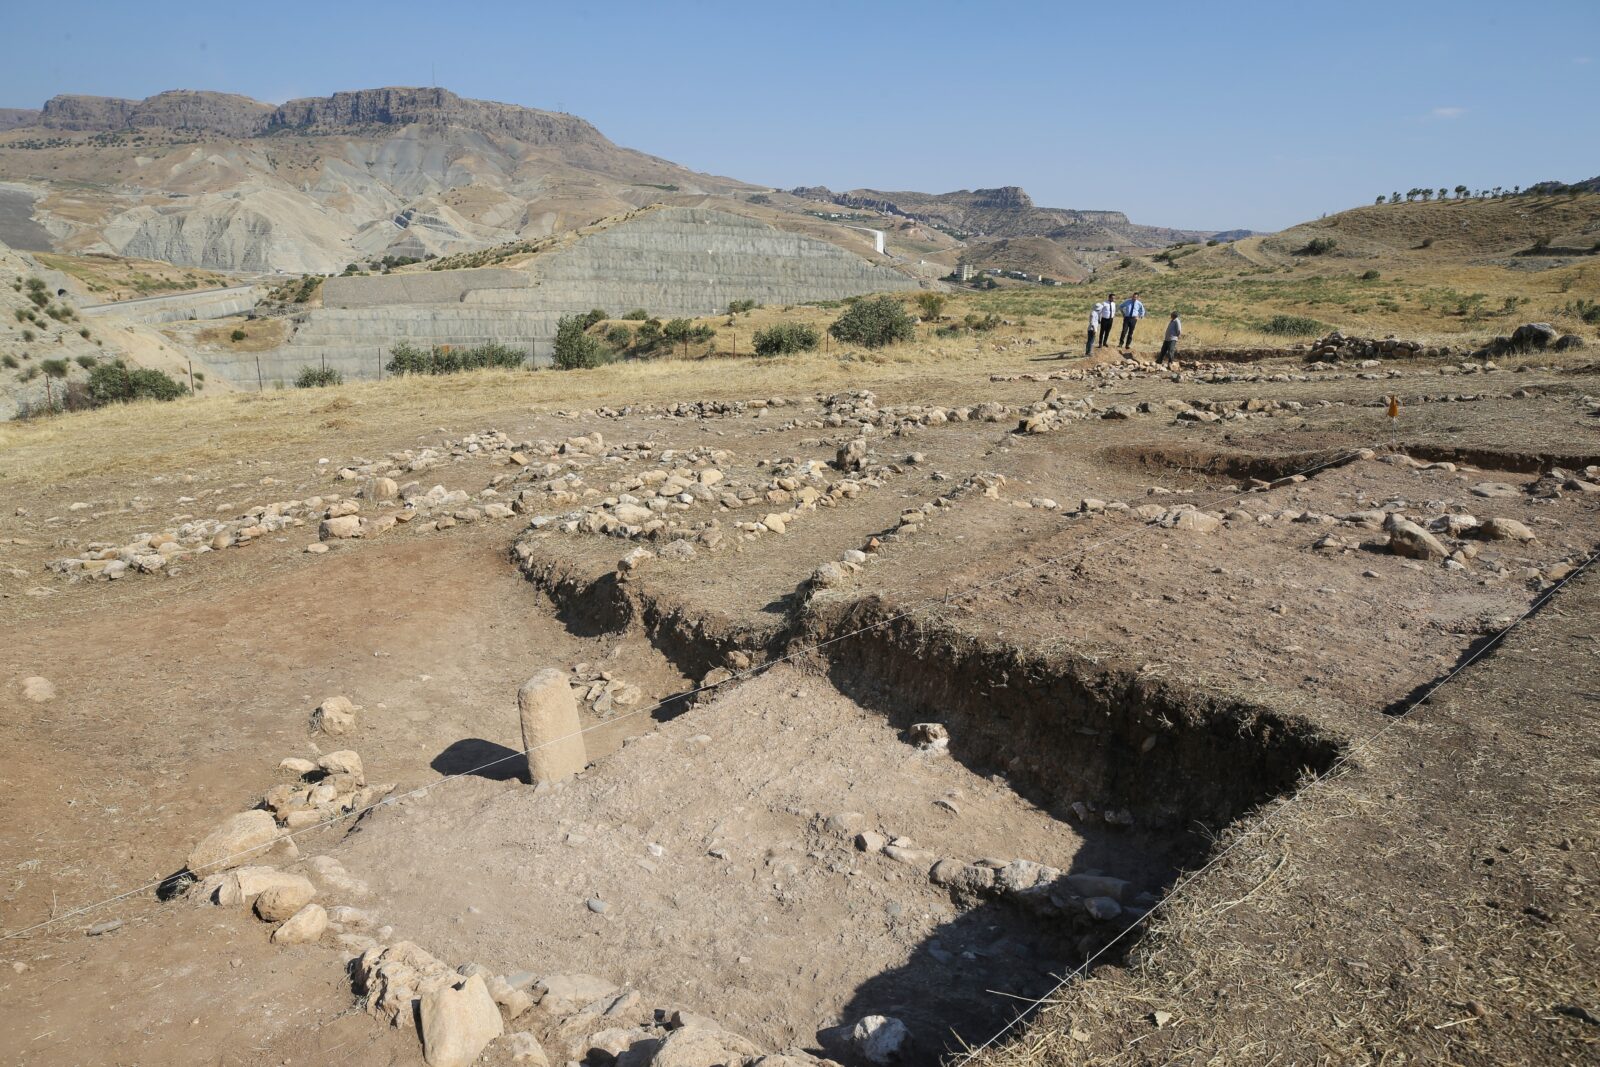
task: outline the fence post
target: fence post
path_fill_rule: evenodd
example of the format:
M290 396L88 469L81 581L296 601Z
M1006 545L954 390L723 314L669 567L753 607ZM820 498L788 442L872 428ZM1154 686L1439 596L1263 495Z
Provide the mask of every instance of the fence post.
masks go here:
M51 414L55 413L53 396L53 392L50 375L46 372L45 379L45 383L47 395L47 413Z
M187 360L188 366L188 372L190 384L191 395L194 395L195 391L195 382L192 362L192 358Z
M255 361L258 374L258 393L264 392L264 384L259 356L255 356Z

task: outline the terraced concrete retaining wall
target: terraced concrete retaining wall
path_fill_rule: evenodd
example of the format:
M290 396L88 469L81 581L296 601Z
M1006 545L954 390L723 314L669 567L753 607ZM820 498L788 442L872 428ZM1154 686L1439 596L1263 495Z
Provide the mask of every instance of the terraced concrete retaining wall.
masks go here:
M920 287L918 281L889 267L876 265L827 242L784 232L741 216L700 208L663 208L642 214L534 259L528 268L407 273L373 277L328 279L323 288L324 308L311 311L286 345L260 356L264 380L291 380L302 366L334 366L349 378L375 377L382 354L394 343L469 345L490 340L521 347L537 362L548 362L559 316L601 307L616 316L638 307L660 317L709 315L725 311L731 301L748 299L767 304L789 304ZM215 362L220 373L244 385L256 381L255 359Z
M86 306L79 309L81 315L87 318L116 318L124 321L150 325L178 321L213 319L245 314L255 307L262 293L255 286L239 286L230 288L143 298L107 304Z

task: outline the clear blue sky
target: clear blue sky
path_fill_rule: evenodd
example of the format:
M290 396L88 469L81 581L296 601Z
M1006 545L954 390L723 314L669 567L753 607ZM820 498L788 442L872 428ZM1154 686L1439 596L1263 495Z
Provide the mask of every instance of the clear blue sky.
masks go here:
M932 191L1021 184L1042 206L1123 209L1137 222L1185 227L1274 229L1417 185L1507 186L1600 175L1600 0L1271 3L870 2L484 3L83 3L34 4L25 26L12 19L0 76L0 106L36 106L57 92L140 97L171 87L231 91L274 102L338 90L431 81L465 95L568 111L590 120L615 141L702 170L781 187L804 184Z

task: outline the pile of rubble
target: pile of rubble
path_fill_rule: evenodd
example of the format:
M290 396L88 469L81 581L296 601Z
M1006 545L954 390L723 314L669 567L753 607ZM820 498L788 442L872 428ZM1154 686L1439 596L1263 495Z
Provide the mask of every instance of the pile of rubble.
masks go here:
M1472 357L1480 359L1515 354L1526 354L1538 351L1562 352L1583 349L1587 344L1582 337L1575 334L1560 335L1549 323L1528 323L1520 326L1510 335L1497 336L1486 345L1472 353Z
M1359 360L1382 358L1445 358L1453 354L1450 346L1429 346L1417 341L1400 340L1392 335L1381 339L1347 336L1337 330L1311 343L1290 346L1289 353L1303 354L1307 359L1326 361Z

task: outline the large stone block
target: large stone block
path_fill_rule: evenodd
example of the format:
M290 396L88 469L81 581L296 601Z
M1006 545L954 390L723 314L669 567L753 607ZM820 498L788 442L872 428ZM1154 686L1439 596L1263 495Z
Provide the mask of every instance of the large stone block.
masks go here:
M521 687L517 696L524 748L527 752L530 782L552 781L583 770L587 763L586 751L574 695L567 675L559 670L547 669L540 671Z

